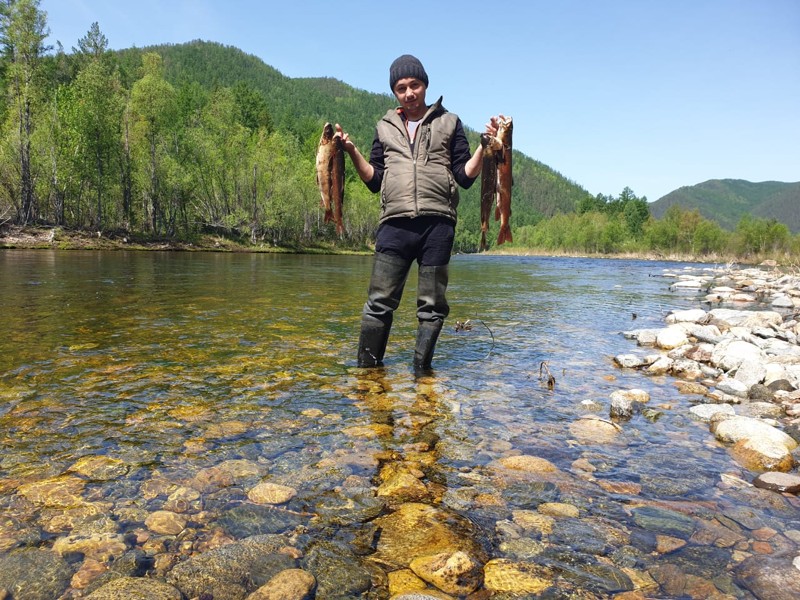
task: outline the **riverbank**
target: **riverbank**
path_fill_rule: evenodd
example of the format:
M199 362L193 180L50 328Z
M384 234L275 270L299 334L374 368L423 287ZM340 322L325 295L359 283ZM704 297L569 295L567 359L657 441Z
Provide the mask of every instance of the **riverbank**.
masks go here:
M696 294L706 307L668 312L662 329L637 329L624 332L625 337L648 349L646 354L623 354L615 357L616 364L623 368L638 369L650 376L670 375L676 378L678 391L693 398L691 412L693 417L709 424L710 431L720 442L730 445L731 456L741 465L755 474L753 485L789 494L800 494L800 475L797 471L800 433L800 277L784 273L777 269L688 268L682 272L664 272L664 277L673 280L668 289L676 293ZM629 419L642 400L634 392L612 398L611 417Z
M48 249L71 250L124 250L147 251L195 251L220 252L285 253L320 254L351 254L360 252L353 250L338 248L333 244L318 244L311 246L295 247L279 246L263 243L256 245L216 233L201 233L188 240L180 240L163 237L136 235L125 232L91 232L83 230L73 230L56 227L23 227L6 225L0 229L0 249Z
M338 247L333 243L319 243L312 246L276 246L264 243L254 244L217 233L202 233L188 240L150 237L122 232L91 232L83 230L71 230L58 227L22 227L14 225L0 226L0 249L114 250L241 252L266 253L331 254L353 254L372 253L372 248L350 249ZM731 265L738 262L736 258L717 255L709 255L701 257L680 254L646 253L589 254L507 246L494 248L484 254L503 256L538 256L584 258L595 258L683 262L700 262L712 264ZM773 261L768 261L773 267L777 264Z

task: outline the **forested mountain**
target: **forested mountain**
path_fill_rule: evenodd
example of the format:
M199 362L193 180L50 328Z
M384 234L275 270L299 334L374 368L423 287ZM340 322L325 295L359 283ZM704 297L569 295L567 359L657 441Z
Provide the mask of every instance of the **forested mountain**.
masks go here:
M696 209L704 217L718 223L727 230L734 230L742 217L748 215L764 219L773 219L784 224L794 233L800 232L800 183L787 183L771 181L755 183L736 179L714 179L692 186L681 187L649 205L651 213L655 218L661 218L671 206L677 205L685 209Z
M162 45L139 49L135 48L117 52L121 68L132 81L145 52L156 52L163 57L165 78L177 87L197 84L207 91L220 87L232 87L245 84L262 95L275 129L293 133L310 155L315 152L322 124L327 121L342 123L365 155L369 150L377 121L397 101L389 94L377 94L358 89L332 78L288 78L258 58L233 47L211 42L197 40L181 45ZM515 150L513 201L513 223L515 227L538 222L541 218L575 210L576 204L588 197L589 193L579 185L542 163ZM479 185L462 192L459 229L462 239L474 239L479 227ZM479 134L465 123L465 128L473 149L479 142ZM348 164L348 179L353 182L358 178Z
M379 202L347 162L343 233L324 221L316 182L315 155L324 122L340 122L363 152L368 154L377 120L396 103L391 95L370 93L332 78L291 78L236 48L206 41L108 51L108 41L94 22L70 53L47 47L46 14L38 9L38 0L16 0L0 5L0 226L48 225L91 233L97 237L191 240L202 232L225 235L257 247L364 249L372 243L379 216ZM626 186L618 197L594 195L542 163L515 150L512 194L514 247L562 252L718 255L726 253L745 258L800 254L800 236L792 237L787 227L800 231L800 184L760 183L730 180L713 181L676 191L650 205ZM462 193L454 251L476 252L480 238L480 184ZM479 134L464 123L473 149L479 144ZM491 223L490 242L496 240L497 223Z
M331 78L292 78L237 48L206 41L109 51L107 40L95 22L71 53L45 47L46 21L35 0L17 0L0 12L0 38L4 51L0 59L0 125L0 223L47 224L61 227L183 238L208 230L249 238L252 243L305 248L322 242L344 248L362 248L371 243L379 215L379 201L362 183L350 164L346 170L344 232L338 235L322 218L314 162L320 134L326 121L341 123L364 153L368 154L378 119L396 103L391 95L366 92ZM543 164L515 151L512 228L533 224L548 216L572 211L590 196L587 191ZM479 241L479 184L463 193L455 249L464 252L474 251ZM479 133L466 127L473 149L479 144Z

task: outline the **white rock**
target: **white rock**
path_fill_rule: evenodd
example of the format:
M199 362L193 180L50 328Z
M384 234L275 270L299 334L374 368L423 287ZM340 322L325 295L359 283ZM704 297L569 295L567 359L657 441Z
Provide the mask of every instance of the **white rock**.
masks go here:
M711 358L711 364L727 371L735 369L746 359L753 360L763 360L764 356L760 348L751 343L740 340L732 339L726 339L715 346Z
M644 360L636 355L630 354L622 354L614 357L614 361L619 365L624 368L636 368L642 366L646 364Z
M709 422L713 416L718 414L731 415L731 416L735 415L735 410L731 404L702 404L690 407L690 413L691 413L702 421Z
M682 310L674 311L668 315L665 320L669 324L681 322L686 322L697 323L706 317L706 311L702 309L690 309L686 310Z
M668 373L671 369L673 364L673 360L666 356L661 356L654 362L650 366L646 368L646 372L651 375L662 375Z
M681 327L675 326L670 326L660 331L656 337L656 346L663 349L673 349L688 343L689 341L685 332Z
M640 389L631 389L627 390L617 390L611 393L611 400L624 398L629 400L632 402L646 403L650 400L650 396L647 391Z
M754 439L759 438L780 444L790 451L797 447L797 443L791 436L759 419L741 416L735 416L728 419L712 423L712 431L717 439L724 442L736 442L743 439Z
M715 323L719 323L728 327L739 326L751 328L762 326L779 325L783 320L782 316L778 313L774 311L756 311L725 309L713 309L708 313Z
M703 286L704 282L700 280L696 279L684 279L686 280L677 281L673 283L670 287L670 289L675 290L695 290L699 289Z
M778 308L793 308L794 304L793 300L789 297L785 295L779 295L772 300L771 306Z
M738 382L742 383L746 390L755 385L764 381L766 374L766 369L762 361L745 358L740 364L736 371L734 378Z

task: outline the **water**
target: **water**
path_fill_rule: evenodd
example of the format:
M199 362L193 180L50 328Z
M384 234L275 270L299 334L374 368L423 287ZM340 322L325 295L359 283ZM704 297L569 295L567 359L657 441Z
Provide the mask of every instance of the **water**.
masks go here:
M311 513L352 477L375 482L388 454L411 455L420 439L436 439L435 451L426 455L425 476L436 491L432 500L479 523L492 556L505 556L500 523L527 502L485 474L496 459L513 454L540 456L574 477L553 499L579 507L583 525L597 532L600 522L628 533L647 529L636 507L658 506L686 512L702 523L718 525L720 519L736 532L739 551L753 552L747 529L798 530L798 513L725 483L723 474L748 481L755 475L741 470L703 424L689 418L690 398L679 395L670 378L653 378L613 367L613 355L638 351L620 332L633 328L662 327L667 311L699 306L696 296L672 293L662 272L686 267L674 263L566 258L461 256L453 258L448 296L452 311L437 348L434 377L417 382L411 368L415 327L415 272L396 317L383 371L367 374L354 367L359 321L371 267L371 257L209 253L13 251L0 251L0 282L4 334L0 340L0 508L15 524L0 530L0 551L11 552L31 537L45 548L85 523L71 505L23 494L24 486L77 473L86 481L77 504L99 507L114 519L122 533L141 529L145 515L168 504L157 487L167 481L200 490L195 536L200 541L222 520L235 538L251 533L219 517L244 501L247 489L262 479L295 487L297 495L288 506ZM622 424L614 440L593 442L578 437L570 427L590 412L607 419L610 393L631 387L648 390L653 412ZM613 557L635 544L629 539L603 542L600 550L579 547L588 534L584 529L552 535L548 543L558 551ZM693 540L688 532L681 552L651 558L657 564L694 562L698 576L719 565L686 549L716 545ZM224 461L243 461L257 469L223 484L213 480ZM113 459L112 475L88 474L75 464L94 455ZM716 587L747 598L727 578ZM744 510L753 516L747 526L734 519ZM471 330L456 332L453 325L470 319ZM792 543L782 537L774 550L792 550ZM503 508L475 500L489 495ZM552 389L545 383L549 372L556 380ZM736 560L727 549L727 566ZM651 597L668 597L663 588Z

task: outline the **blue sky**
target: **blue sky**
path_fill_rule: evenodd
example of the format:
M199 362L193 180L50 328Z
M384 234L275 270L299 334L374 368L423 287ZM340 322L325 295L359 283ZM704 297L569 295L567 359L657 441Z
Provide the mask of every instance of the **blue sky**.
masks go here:
M388 94L388 66L399 54L412 53L421 59L430 77L429 99L444 95L444 105L472 129L481 130L490 115L501 113L515 117L514 147L595 193L618 195L625 186L653 201L679 187L717 178L800 182L800 0L519 0L501 3L481 1L391 3L372 1L128 0L41 0L40 8L47 12L51 44L60 41L69 52L97 20L112 49L201 39L238 47L291 77L328 76L365 90Z

